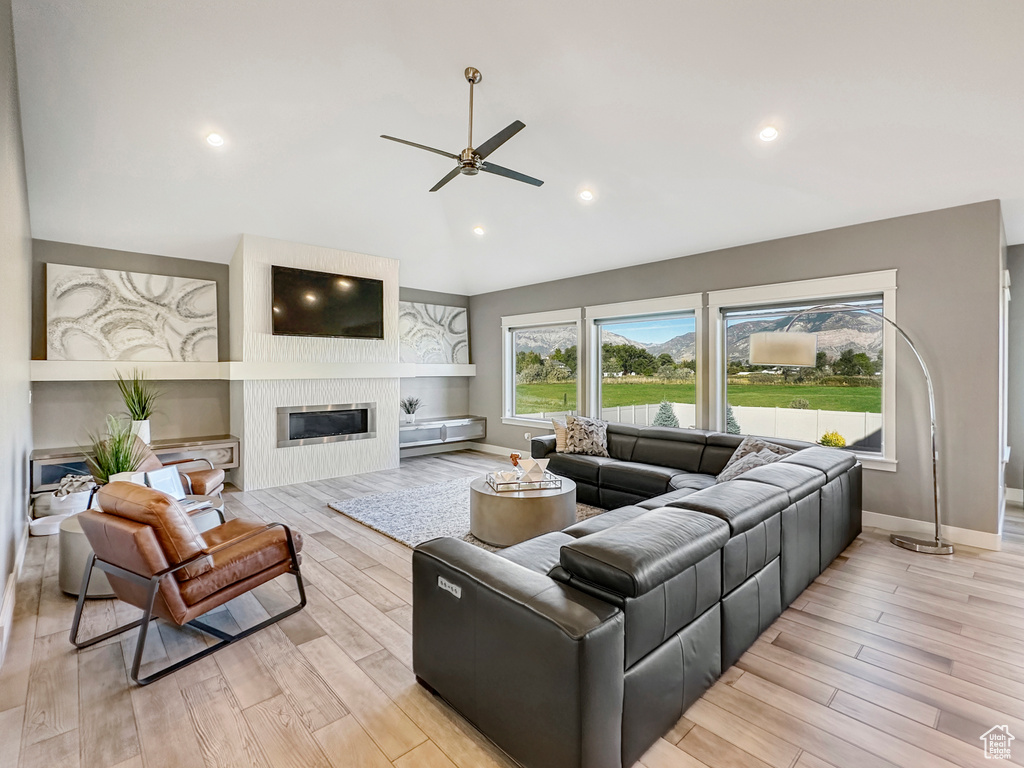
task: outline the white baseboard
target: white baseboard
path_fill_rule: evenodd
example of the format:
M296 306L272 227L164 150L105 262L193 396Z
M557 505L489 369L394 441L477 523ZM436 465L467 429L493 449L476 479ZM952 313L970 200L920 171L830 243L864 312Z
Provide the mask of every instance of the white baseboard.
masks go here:
M930 535L934 535L934 522L911 519L871 512L864 510L862 519L864 527L873 527L888 531ZM997 551L1001 549L1001 538L999 534L978 531L950 526L942 525L942 532L943 538L957 544Z
M1005 489L1006 501L1020 504L1024 504L1024 489L1006 487Z
M529 456L529 448L523 449L517 449L489 444L474 442L465 445L466 448L481 451L481 452L507 456L514 452L518 452L525 456Z
M20 576L26 553L29 536L29 531L27 523L23 528L16 552L12 570L8 576L0 602L0 668L2 668L8 646L13 624L16 593L16 584Z

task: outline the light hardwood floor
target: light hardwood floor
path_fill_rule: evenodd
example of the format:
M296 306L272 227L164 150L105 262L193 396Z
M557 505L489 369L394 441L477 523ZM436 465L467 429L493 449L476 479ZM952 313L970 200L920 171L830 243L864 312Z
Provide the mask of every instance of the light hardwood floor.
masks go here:
M183 768L245 765L341 768L482 768L514 765L442 703L415 684L411 668L411 551L325 507L332 500L478 474L496 464L498 458L469 451L404 460L398 470L255 492L226 494L226 507L231 515L283 520L305 533L304 571L309 599L307 610L143 689L126 682L133 637L77 653L67 640L75 602L58 591L58 537L31 539L18 591L17 616L7 659L0 673L0 767ZM1008 519L1003 552L961 549L951 558L935 558L895 549L880 532L866 531L640 762L647 768L753 767L986 766L979 737L995 724L1006 725L1019 739L1014 762L1024 764L1024 516L1018 508ZM251 597L235 601L210 620L224 627L251 626L294 594L294 579L283 577ZM161 665L205 643L201 634L160 625L147 660ZM134 611L110 599L88 602L87 632L98 632L132 617Z

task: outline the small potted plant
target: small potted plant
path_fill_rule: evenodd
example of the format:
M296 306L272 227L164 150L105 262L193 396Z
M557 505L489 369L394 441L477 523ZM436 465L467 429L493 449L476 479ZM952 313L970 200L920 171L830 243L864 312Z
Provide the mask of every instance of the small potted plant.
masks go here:
M118 381L118 387L128 412L134 433L147 445L151 442L150 419L154 411L154 404L160 393L145 377L141 371L134 369L131 374L130 378L124 378L120 372L116 373Z
M405 419L406 423L415 423L415 415L421 406L422 404L421 399L411 396L400 399L400 406L405 415Z
M842 448L846 447L847 443L844 437L836 431L830 431L822 435L819 441L820 445L824 446Z
M106 432L102 435L89 434L91 445L86 452L86 463L95 481L101 485L119 479L118 475L134 473L142 462L142 448L136 439L132 424L109 414L106 418Z

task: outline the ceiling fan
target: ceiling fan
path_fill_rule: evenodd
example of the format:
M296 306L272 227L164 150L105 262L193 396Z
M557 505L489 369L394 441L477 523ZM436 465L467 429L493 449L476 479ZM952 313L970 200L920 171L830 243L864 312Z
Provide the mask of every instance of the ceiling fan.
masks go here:
M468 146L459 155L383 134L382 138L426 150L455 160L459 164L430 189L431 193L437 191L459 174L476 175L481 171L502 176L536 186L541 186L543 181L504 167L484 161L488 156L526 126L518 119L476 148L473 148L473 88L483 80L480 71L473 67L468 67L464 73L470 87L469 112L469 135Z

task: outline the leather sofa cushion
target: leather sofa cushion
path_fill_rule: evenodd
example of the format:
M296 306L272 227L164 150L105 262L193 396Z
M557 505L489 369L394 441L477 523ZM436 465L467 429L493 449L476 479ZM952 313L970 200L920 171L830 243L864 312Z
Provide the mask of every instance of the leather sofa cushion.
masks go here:
M497 555L505 559L519 564L535 572L547 575L553 568L559 564L560 549L563 544L575 541L574 537L565 533L556 531L536 537L498 551Z
M179 564L201 553L207 544L180 503L169 495L153 489L133 483L123 482L114 482L103 485L96 495L101 511L152 527L170 565ZM174 573L179 582L194 578L210 570L212 564L207 557Z
M716 476L721 473L738 446L742 442L743 436L721 433L708 433L706 437L706 445L698 471L703 474L707 474Z
M680 488L637 503L637 506L650 510L666 507L677 506L676 503L695 493L698 489L688 488Z
M227 546L211 555L213 566L208 572L181 584L181 595L187 605L191 606L225 588L290 560L286 532L282 527L274 527L251 536L233 545ZM264 528L266 523L236 518L207 532L206 537L209 550ZM292 537L297 553L302 549L302 535L293 530Z
M698 472L707 437L703 431L685 429L658 427L646 427L641 429L630 461L676 468L690 472Z
M683 472L672 477L669 483L670 488L674 490L682 489L699 490L712 486L716 483L716 477L712 475L706 475L697 473Z
M680 470L669 467L635 462L612 461L600 467L600 487L625 491L648 497L666 492L669 488L669 482Z
M749 470L737 478L737 482L759 482L779 488L787 492L791 503L803 498L818 490L825 482L825 476L819 471L801 465L774 463Z
M632 454L640 429L632 425L616 423L609 423L607 431L608 449L609 455L616 460L629 461L633 458Z
M223 469L218 468L190 471L185 473L190 481L193 494L200 495L214 495L223 488L225 473Z
M556 474L578 481L586 482L592 485L597 485L599 480L599 471L601 466L616 461L611 458L573 454L556 453L549 456L551 457L547 469Z
M790 463L812 468L824 473L828 482L832 480L855 465L857 459L853 453L833 448L827 448L819 446L814 446L784 458L781 463Z
M653 511L605 530L581 538L562 547L560 565L573 576L625 597L636 597L651 590L722 547L730 536L728 526L711 516L670 508Z
M565 528L562 532L574 538L578 538L607 529L646 513L649 509L638 506L625 506L587 519Z
M719 484L693 494L677 502L673 503L673 507L691 510L714 516L728 523L733 536L746 531L770 517L777 514L791 503L787 491L766 484L749 482L741 483L738 480Z

